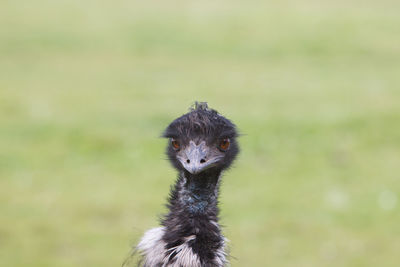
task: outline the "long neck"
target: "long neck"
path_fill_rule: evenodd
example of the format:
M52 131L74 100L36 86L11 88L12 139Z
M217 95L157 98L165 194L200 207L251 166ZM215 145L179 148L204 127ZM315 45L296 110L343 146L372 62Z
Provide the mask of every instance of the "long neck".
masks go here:
M198 254L200 258L205 259L204 262L211 261L215 258L215 251L224 247L224 241L218 223L218 215L219 211L217 206L218 202L219 180L221 172L206 172L200 175L192 175L188 173L180 173L175 185L172 189L168 205L169 211L162 222L166 229L163 239L167 243L167 248L171 248L179 245L189 238L195 237L191 244L194 251Z
M210 220L217 219L218 213L217 201L219 190L219 180L220 172L216 172L202 173L197 175L193 175L187 172L181 172L177 181L172 189L168 205L169 211L167 218L171 215L175 217L194 218L206 218Z

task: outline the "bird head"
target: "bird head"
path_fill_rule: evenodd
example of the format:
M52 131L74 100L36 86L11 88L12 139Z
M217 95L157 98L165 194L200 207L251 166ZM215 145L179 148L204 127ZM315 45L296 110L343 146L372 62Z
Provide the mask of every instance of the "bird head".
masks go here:
M168 138L167 154L173 166L179 170L188 172L195 176L207 170L211 170L222 171L230 166L238 153L239 149L236 139L238 135L235 125L216 111L207 107L207 103L197 101L188 113L176 119L168 126L164 132L163 137Z

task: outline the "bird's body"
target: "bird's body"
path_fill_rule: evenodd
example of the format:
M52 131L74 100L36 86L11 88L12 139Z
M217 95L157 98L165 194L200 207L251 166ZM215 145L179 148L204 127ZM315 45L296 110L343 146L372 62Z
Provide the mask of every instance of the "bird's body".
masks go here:
M150 230L145 233L137 247L142 257L141 267L161 267L165 266L178 267L219 267L227 265L226 243L218 223L218 196L221 173L230 166L238 152L238 146L236 142L237 135L235 126L228 120L213 110L209 109L205 103L197 104L191 111L172 122L165 131L164 137L171 139L167 149L167 154L174 167L179 171L178 179L172 188L167 206L169 211L161 221L162 226Z

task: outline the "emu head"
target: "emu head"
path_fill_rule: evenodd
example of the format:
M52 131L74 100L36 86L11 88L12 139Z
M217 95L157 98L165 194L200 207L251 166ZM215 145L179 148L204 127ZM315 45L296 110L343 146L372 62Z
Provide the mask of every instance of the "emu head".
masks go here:
M229 167L238 153L239 149L236 139L238 135L235 125L216 111L208 108L207 103L196 103L194 107L186 114L176 119L168 126L163 135L163 137L170 139L167 148L167 154L174 167L180 171L184 171L196 175L209 170L221 171Z

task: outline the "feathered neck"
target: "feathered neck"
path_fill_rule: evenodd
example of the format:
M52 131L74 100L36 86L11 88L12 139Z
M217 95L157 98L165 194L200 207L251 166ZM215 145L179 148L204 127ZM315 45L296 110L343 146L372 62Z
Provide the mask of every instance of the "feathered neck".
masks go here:
M173 188L172 187L168 205L169 213L166 219L168 219L169 215L178 216L183 216L184 218L203 217L212 217L209 219L214 219L218 214L217 200L219 191L219 184L220 172L213 172L204 172L197 175L194 175L187 172L181 172Z
M165 217L162 223L165 228L165 233L163 237L167 249L178 246L187 240L188 237L195 237L191 244L193 251L198 254L200 259L204 262L212 262L216 257L215 252L224 247L224 239L218 224L218 216L219 210L217 206L218 202L220 171L208 171L195 176L185 172L181 172L175 184L172 188L168 204L169 212Z

